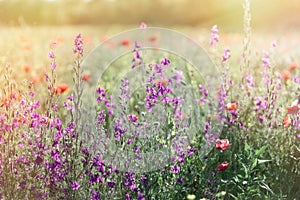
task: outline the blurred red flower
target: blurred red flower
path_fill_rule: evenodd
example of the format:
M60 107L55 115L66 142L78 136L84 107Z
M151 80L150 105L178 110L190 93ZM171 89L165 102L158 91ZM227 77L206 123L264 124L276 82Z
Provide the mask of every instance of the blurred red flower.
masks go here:
M227 139L221 139L223 140L217 139L216 144L216 148L218 149L225 150L230 146L232 145L230 143L229 145L229 140Z
M158 79L154 81L154 86L158 87L158 86L162 85L160 86L167 87L169 83L169 82L165 80L161 79Z
M229 164L229 163L225 161L226 162L222 162L219 166L218 164L217 168L219 171L223 171L227 169Z
M291 119L289 115L286 115L283 121L284 128L286 128L291 125L292 121L291 123Z
M150 36L148 39L150 42L154 42L159 38L155 35Z
M31 70L31 66L28 64L27 64L23 66L23 70L25 73L29 73Z
M227 103L226 108L224 109L231 111L232 110L236 110L237 108L237 103L235 102L231 103Z
M83 73L82 78L83 81L87 81L91 78L91 74L84 74Z
M300 102L297 98L297 100L293 101L291 105L292 106L289 106L286 108L288 112L288 114L297 114L300 110Z
M125 39L121 41L120 44L125 47L129 47L130 43L131 42L127 39Z
M32 79L32 83L35 84L39 82L41 82L42 78L41 76L37 74L38 75L33 76Z
M63 83L59 84L58 84L54 86L55 90L56 95L57 94L61 94L68 90L69 88L69 86L67 84Z
M295 62L291 63L288 67L288 69L292 71L293 70L295 70L299 68L299 65Z
M290 78L291 75L289 71L285 70L283 72L282 70L281 76L282 74L282 78L286 81Z

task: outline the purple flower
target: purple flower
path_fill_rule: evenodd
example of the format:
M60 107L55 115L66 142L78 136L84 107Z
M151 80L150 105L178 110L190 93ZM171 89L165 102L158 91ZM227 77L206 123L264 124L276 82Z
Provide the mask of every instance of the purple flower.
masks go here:
M208 95L208 91L203 85L199 84L198 88L199 86L199 89L200 93L201 92L203 96L207 97Z
M143 183L147 185L148 183L148 178L144 175L143 174L140 178Z
M43 159L39 156L38 155L35 161L36 164L39 165L43 162Z
M145 200L145 199L144 195L140 192L138 192L137 200Z
M138 51L135 52L135 57L138 59L142 58L141 57L141 53Z
M127 200L131 200L131 198L130 194L127 193L125 196L125 199Z
M46 82L49 82L49 76L46 72L45 74L45 78Z
M56 69L56 65L55 61L52 61L50 64L50 68L51 70L55 70Z
M120 118L119 117L116 121L116 123L114 125L114 131L115 141L120 141L120 136L124 134L127 130L126 128L122 126L123 120Z
M107 181L107 186L110 188L114 188L115 187L115 183L111 181L109 181L108 183Z
M132 143L132 139L130 137L128 140L127 138L127 143L128 145Z
M91 200L100 200L101 198L100 197L100 193L98 192L93 191L92 193L92 197Z
M226 63L229 59L231 55L230 50L227 48L225 48L222 56L222 63Z
M135 48L137 49L141 47L139 43L135 41Z
M100 95L106 92L105 91L105 90L99 87L96 91L96 93Z
M136 122L138 120L138 116L137 116L133 114L129 114L128 116L128 120L131 122Z
M300 78L299 78L295 76L293 79L295 83L300 84Z
M48 53L48 57L52 59L56 58L55 57L54 53L55 52L51 51Z
M177 181L180 185L183 183L183 178L178 178Z
M175 79L176 83L177 84L178 84L182 81L183 77L183 71L179 70L176 70L173 78Z
M170 61L171 60L167 60L169 59L165 57L161 62L161 64L167 67L168 65L169 67Z
M80 188L80 184L75 181L74 181L72 185L72 190L78 190Z
M194 154L194 150L195 151L198 149L196 147L192 147L188 149L187 154L188 156Z
M77 34L74 40L74 46L73 53L76 54L80 54L78 55L83 56L83 41L82 34L78 34L78 36Z
M211 30L210 37L211 35L210 41L210 45L213 46L219 41L219 38L217 25L214 25Z
M251 75L250 75L246 76L245 80L246 78L246 83L248 87L254 87L254 83L253 76Z
M271 63L270 62L270 58L268 52L264 50L263 52L262 65L265 67L270 67Z
M172 167L171 170L174 174L176 174L180 172L180 167L176 165Z

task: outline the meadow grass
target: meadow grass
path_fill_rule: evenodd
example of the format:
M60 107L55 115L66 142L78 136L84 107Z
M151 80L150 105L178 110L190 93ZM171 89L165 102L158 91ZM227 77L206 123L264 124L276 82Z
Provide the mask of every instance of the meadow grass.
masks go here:
M205 29L186 28L182 27L176 28L193 37L206 50L222 73L222 84L216 100L222 109L222 115L203 121L204 127L185 129L185 120L176 123L175 111L171 104L161 106L169 114L160 116L164 120L163 127L156 138L145 142L135 139L132 132L140 130L138 125L141 120L148 122L156 122L158 116L142 115L150 108L143 104L137 106L140 99L154 100L153 93L138 95L139 91L126 101L119 102L115 105L109 104L110 88L115 88L115 74L122 71L122 60L113 63L113 68L105 74L105 81L99 85L103 90L98 90L97 126L103 140L109 140L121 145L125 150L133 150L137 157L155 146L174 147L170 144L177 139L171 134L177 131L198 132L196 136L184 152L177 146L170 150L176 153L172 161L161 169L143 173L139 171L120 171L117 167L104 162L103 155L93 155L80 139L77 133L86 131L80 122L80 116L77 112L85 98L80 96L82 82L90 84L88 78L81 80L84 73L80 67L80 61L105 38L128 28L120 26L110 27L22 27L0 28L0 40L1 88L1 155L0 194L3 199L299 199L300 167L299 96L300 92L299 53L296 47L300 42L297 32L288 32L284 34L264 34L250 33L245 21L246 37L243 44L244 34L228 33L222 35L222 26L214 33L219 35L219 39L213 47L209 42L209 27ZM214 148L202 158L203 154L199 150L207 132L211 131L210 127L216 119L222 120L224 125L221 133L211 140ZM146 86L161 92L171 98L177 97L167 90L173 84L158 80L159 73L153 71L155 79ZM206 98L205 90L210 88L195 76L186 81L193 86L197 99ZM79 32L83 33L84 53L73 52L74 38ZM110 113L115 107L124 109L125 123L122 117ZM175 56L167 55L172 67L183 64ZM120 91L125 100L127 89L126 80L122 80ZM191 72L188 67L182 69L186 78ZM56 69L49 67L51 62L55 62ZM156 64L165 65L159 60L155 60ZM162 96L154 96L160 100ZM52 51L53 55L46 56Z

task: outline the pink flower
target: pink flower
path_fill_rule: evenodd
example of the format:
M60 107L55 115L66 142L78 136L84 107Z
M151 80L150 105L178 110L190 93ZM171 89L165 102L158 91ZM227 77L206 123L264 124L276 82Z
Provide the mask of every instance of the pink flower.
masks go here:
M147 28L147 24L143 22L141 22L140 27L140 29L146 29Z
M223 140L217 139L216 144L216 148L218 149L225 150L230 146L232 145L230 143L229 145L229 140L227 139L221 139Z
M299 67L298 63L294 62L292 63L288 66L288 69L291 71L298 69Z

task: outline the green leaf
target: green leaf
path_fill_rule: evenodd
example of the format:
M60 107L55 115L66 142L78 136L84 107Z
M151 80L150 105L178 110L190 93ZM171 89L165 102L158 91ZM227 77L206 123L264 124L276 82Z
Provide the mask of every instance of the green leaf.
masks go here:
M247 144L249 143L245 143L244 151L245 150L247 152L251 151L250 150L250 146Z
M256 150L255 155L258 156L260 155L266 150L267 146L266 145L264 146L258 150Z
M226 195L226 191L222 191L216 194L217 197L221 197Z
M258 162L258 160L259 159L255 158L252 164L251 169L253 169L257 166Z
M229 192L229 197L230 195L233 199L238 200L238 198L232 194L230 193Z
M268 162L272 162L272 160L266 160L258 159L258 164L260 164Z
M249 176L249 170L245 164L243 163L241 163L244 169L245 177L246 178L250 177Z
M266 183L262 182L259 184L261 188L265 189L273 194L274 194L274 193Z

